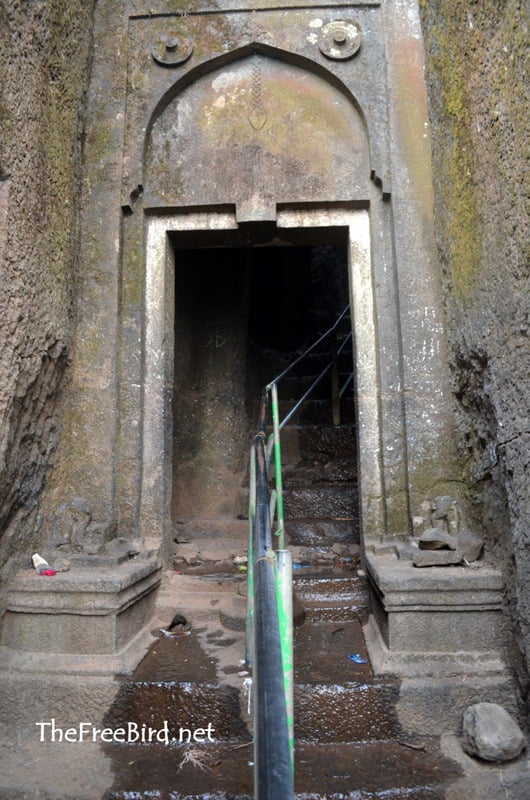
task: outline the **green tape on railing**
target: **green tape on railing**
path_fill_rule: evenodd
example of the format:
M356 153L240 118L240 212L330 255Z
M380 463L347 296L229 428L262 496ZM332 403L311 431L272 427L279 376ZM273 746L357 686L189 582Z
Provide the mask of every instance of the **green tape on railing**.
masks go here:
M292 556L289 550L276 551L276 581L279 629L287 715L291 761L294 771L294 671L293 648L293 613L292 590Z

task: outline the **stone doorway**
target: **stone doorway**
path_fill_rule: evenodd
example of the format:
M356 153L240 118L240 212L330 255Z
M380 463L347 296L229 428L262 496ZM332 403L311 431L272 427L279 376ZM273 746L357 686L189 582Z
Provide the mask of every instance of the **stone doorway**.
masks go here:
M248 466L248 447L257 419L261 389L294 358L331 326L349 302L347 240L344 229L328 230L278 232L273 224L251 224L230 235L201 236L195 241L186 233L171 236L175 254L175 284L173 433L171 518L234 516L241 509L237 492Z
M148 217L147 232L142 486L140 524L146 532L157 529L163 545L171 541L172 521L178 516L233 513L237 489L246 468L249 436L256 421L251 404L261 386L276 374L260 374L248 343L262 352L273 349L282 338L294 347L309 343L321 321L324 329L346 304L344 295L350 295L355 332L356 384L360 399L358 411L361 460L361 483L380 479L376 455L367 443L378 427L378 404L371 401L376 387L375 335L371 276L369 218L366 209L279 210L276 222L238 223L234 214L224 210ZM273 302L275 281L282 300L277 302L277 330L273 333L265 307ZM371 487L363 513L364 520L377 512L372 500L382 495ZM270 286L261 276L267 269L275 274ZM342 287L329 274L331 258L331 272L342 273ZM305 270L310 275L313 262L313 279L300 280ZM303 328L298 342L296 330L297 326ZM226 487L227 474L232 484L229 492ZM296 307L296 325L291 326Z

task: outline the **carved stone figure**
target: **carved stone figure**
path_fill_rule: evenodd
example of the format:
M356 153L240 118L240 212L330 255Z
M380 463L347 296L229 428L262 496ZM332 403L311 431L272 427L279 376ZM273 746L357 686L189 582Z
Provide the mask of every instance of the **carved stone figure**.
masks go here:
M432 501L431 514L431 527L420 536L418 542L420 551L413 556L413 564L419 567L458 564L463 561L469 563L475 561L480 557L483 547L483 540L470 532L466 525L459 503L450 496L436 496Z

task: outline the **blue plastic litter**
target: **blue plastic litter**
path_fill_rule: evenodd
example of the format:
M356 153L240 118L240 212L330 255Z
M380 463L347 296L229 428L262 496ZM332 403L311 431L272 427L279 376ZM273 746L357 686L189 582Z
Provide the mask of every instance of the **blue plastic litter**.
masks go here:
M358 664L366 664L368 663L367 659L365 659L359 654L350 654L348 657L353 661Z
M295 563L293 565L293 570L306 569L308 569L310 565L307 565Z

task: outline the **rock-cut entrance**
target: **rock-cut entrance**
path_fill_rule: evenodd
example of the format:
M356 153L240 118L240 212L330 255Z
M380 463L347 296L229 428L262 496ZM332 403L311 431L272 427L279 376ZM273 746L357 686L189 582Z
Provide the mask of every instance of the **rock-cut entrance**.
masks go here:
M198 513L208 517L238 513L237 487L246 468L248 441L256 419L255 406L261 387L275 375L290 351L306 344L332 322L352 297L357 346L364 353L355 378L364 403L362 431L367 441L379 435L378 407L373 401L377 379L369 214L370 198L379 191L369 177L374 172L364 117L356 100L340 81L308 60L255 43L232 52L230 59L214 60L175 84L159 101L150 120L143 145L143 174L138 176L146 216L145 301L143 320L145 335L140 533L159 529L166 543L170 540L167 524ZM380 465L372 447L365 447L368 463L366 475L371 487L363 516L378 531L381 527ZM259 374L267 353L270 369Z
M244 515L245 493L241 489L248 466L248 448L256 423L261 389L331 325L349 302L347 241L344 228L330 229L278 231L272 223L244 225L242 231L194 237L188 233L172 234L175 267L174 368L171 513L174 522L198 516L207 519ZM332 424L330 374L326 375L304 413L308 418ZM320 369L323 352L302 368L302 373L280 385L280 398L286 404L304 384L311 372ZM350 422L353 418L353 401L351 388L342 401ZM352 372L351 346L342 358L343 370Z

